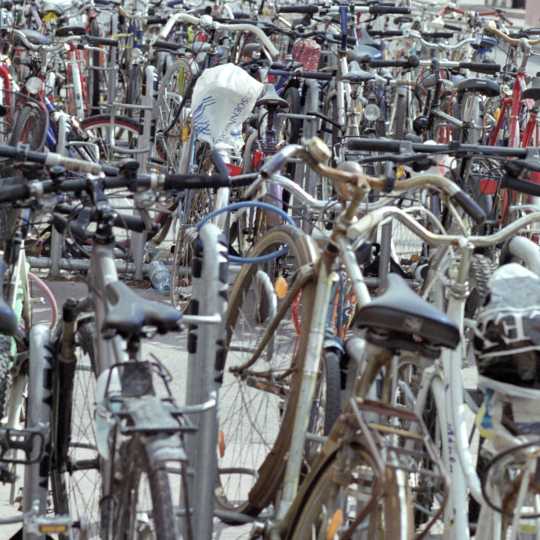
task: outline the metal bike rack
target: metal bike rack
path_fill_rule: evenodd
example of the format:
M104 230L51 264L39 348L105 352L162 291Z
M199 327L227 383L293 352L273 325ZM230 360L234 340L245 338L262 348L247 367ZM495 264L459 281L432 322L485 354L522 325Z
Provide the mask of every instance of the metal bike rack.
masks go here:
M189 480L190 501L193 509L192 520L194 538L198 540L212 540L214 508L214 493L217 477L217 456L218 430L216 410L215 406L205 410L193 418L193 423L198 427L198 431L187 438L186 445L193 474ZM219 241L220 231L218 227L212 224L206 224L200 231L200 244L194 249L193 272L193 315L204 315L223 314L226 308L226 291L228 286L224 269L227 265L226 248ZM186 405L192 406L209 402L217 393L215 366L217 355L222 354L224 328L222 323L217 325L199 325L189 327L188 342L188 360Z

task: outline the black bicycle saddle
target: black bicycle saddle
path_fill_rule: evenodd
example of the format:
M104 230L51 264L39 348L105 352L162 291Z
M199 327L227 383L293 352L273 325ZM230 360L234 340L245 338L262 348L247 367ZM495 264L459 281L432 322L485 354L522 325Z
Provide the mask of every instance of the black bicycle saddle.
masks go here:
M457 325L453 322L442 312L424 300L409 288L404 279L398 275L391 273L388 277L388 286L385 292L368 304L359 309L356 320L359 326L365 328L390 331L410 336L414 335L434 346L441 346L453 349L460 343L460 331Z
M181 318L181 312L170 306L159 302L145 299L139 295L122 282L115 282L106 286L105 290L106 308L106 315L102 331L113 331L126 338L139 334L144 326L150 326L156 328L161 333L178 329L178 323Z

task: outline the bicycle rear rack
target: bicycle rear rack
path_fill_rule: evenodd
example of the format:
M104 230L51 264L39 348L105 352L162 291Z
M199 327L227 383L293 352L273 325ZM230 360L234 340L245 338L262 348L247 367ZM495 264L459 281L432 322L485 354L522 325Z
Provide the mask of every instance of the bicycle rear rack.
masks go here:
M435 522L441 518L449 495L449 478L423 420L411 409L401 406L392 406L378 401L357 399L352 398L350 402L352 412L351 417L357 424L360 429L362 441L368 448L377 468L375 473L380 475L381 481L384 482L385 471L392 470L404 471L410 480L413 479L412 490L416 509L430 515L430 518L420 531L416 532L415 538L420 539L425 537ZM443 494L438 507L432 510L423 508L416 499L421 492L418 488L422 482L427 486L437 486L437 493Z

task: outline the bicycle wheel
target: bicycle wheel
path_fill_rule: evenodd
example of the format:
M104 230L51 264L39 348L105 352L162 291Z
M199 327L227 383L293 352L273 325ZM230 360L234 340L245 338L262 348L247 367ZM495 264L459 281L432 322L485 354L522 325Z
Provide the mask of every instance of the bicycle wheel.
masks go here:
M4 335L0 335L0 420L3 419L6 414L6 407L8 402L9 392L11 384L11 374L10 372L12 364L11 348L12 346L12 338Z
M341 380L340 355L333 350L323 350L322 367L308 427L308 432L313 433L320 434L325 436L329 434L341 411ZM306 443L306 458L308 462L312 461L320 448L320 443L308 440Z
M160 83L156 107L156 133L155 144L156 152L160 159L166 163L172 170L176 169L180 160L183 145L187 142L187 135L190 129L188 107L181 108L193 78L193 72L188 60L181 58L169 66Z
M89 100L88 107L90 115L98 115L100 112L100 100L101 94L100 87L101 83L100 70L103 66L102 65L105 52L94 50L90 53L91 59L88 71L88 92ZM97 20L93 19L90 25L90 36L101 37L100 27Z
M55 388L53 398L53 404L51 472L51 484L54 507L57 513L71 516L75 524L74 531L86 527L86 539L100 538L99 524L100 520L101 477L97 447L95 414L96 390L95 356L93 339L94 331L94 322L87 321L80 325L76 333L77 357L76 362L64 362L60 360L56 361Z
M177 540L182 538L176 523L176 515L173 504L171 478L165 469L153 463L154 455L160 451L167 450L160 444L164 439L157 437L135 437L123 443L119 450L118 466L115 466L112 495L108 498L111 504L104 503L101 538L115 540Z
M40 108L39 105L27 102L16 114L12 131L8 144L14 146L22 143L29 145L29 148L34 151L42 151L46 140L48 125L48 118L47 113Z
M186 310L191 300L192 290L191 262L193 258L193 242L197 235L196 227L203 217L214 209L214 194L211 190L206 189L202 190L191 190L186 193L182 205L182 215L177 226L173 265L171 279L171 302L182 311Z
M242 268L232 288L226 320L226 356L217 360L217 372L223 375L223 383L219 391L218 412L220 451L218 462L219 484L217 490L217 504L222 508L244 512L249 515L256 515L271 502L280 484L286 461L285 456L289 446L301 377L301 371L313 307L315 288L313 280L304 281L289 294L294 297L291 305L284 307L284 316L276 318L277 326L256 361L251 358L265 331L284 302L288 289L292 288L295 271L316 260L316 249L309 238L290 226L280 226L273 229L254 246L248 255L253 257L271 253L286 246L287 254L264 263L247 265Z
M303 502L303 508L289 534L286 538L292 540L310 540L314 538L341 538L348 532L347 538L354 540L388 539L394 540L410 538L408 531L401 531L402 521L399 517L401 512L409 511L400 500L396 474L388 475L383 486L377 483L373 470L375 465L368 451L360 446L342 448L339 452L330 457L321 473L307 491L308 495ZM369 510L369 521L362 519L362 515Z
M136 148L136 140L142 133L142 126L131 118L120 116L112 118L110 115L98 115L88 117L80 122L80 127L89 137L89 141L98 145L101 159L112 160L116 153L120 154L120 158L125 158L130 153L130 149Z

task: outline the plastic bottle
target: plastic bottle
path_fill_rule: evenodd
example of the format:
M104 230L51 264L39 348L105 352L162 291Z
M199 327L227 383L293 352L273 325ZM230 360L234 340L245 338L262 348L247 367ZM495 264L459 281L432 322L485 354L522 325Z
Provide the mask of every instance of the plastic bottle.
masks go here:
M171 282L171 276L169 271L167 267L161 261L157 260L156 261L152 261L149 265L148 275L153 288L157 291L164 294L170 292Z

